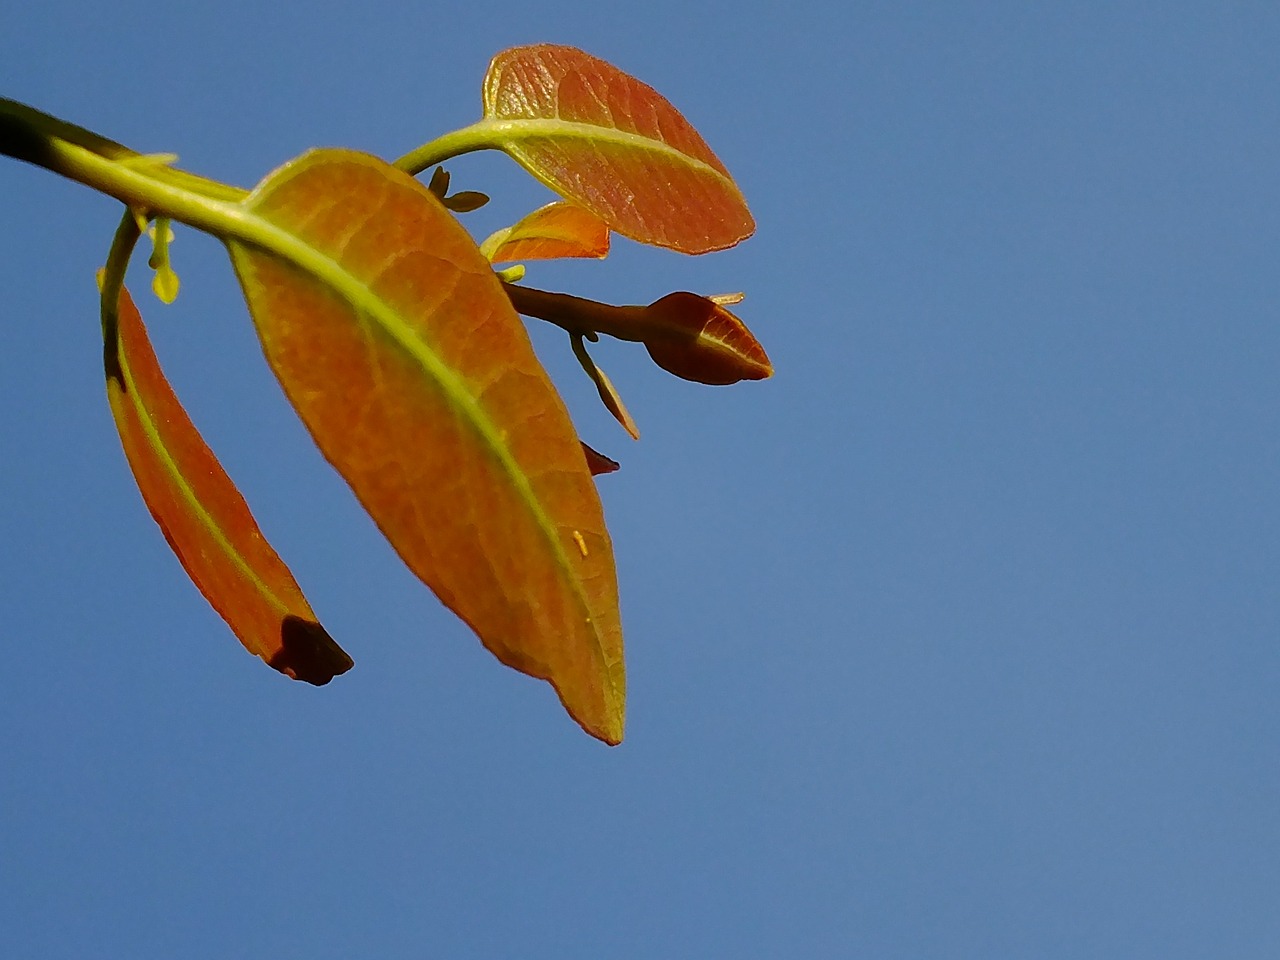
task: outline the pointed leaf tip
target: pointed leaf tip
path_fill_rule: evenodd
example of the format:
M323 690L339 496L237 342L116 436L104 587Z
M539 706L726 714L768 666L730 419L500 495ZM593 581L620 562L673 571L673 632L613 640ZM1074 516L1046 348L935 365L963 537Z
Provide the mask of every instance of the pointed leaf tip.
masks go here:
M200 436L163 375L132 297L122 288L119 298L116 323L103 325L118 335L105 349L108 398L125 453L146 505L191 579L248 650L285 675L319 686L351 668L353 662L318 622L287 567L263 537L244 500Z
M742 194L719 159L683 115L656 90L606 62L573 47L542 44L509 49L494 57L484 80L484 119L494 122L495 143L554 191L590 210L618 232L637 241L694 254L729 248L754 233L755 225Z

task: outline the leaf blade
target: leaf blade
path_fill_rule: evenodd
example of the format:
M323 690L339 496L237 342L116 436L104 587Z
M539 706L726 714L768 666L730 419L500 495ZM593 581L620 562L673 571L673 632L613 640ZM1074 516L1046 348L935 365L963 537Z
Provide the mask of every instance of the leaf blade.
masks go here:
M265 540L242 497L194 427L163 375L132 298L122 287L117 310L117 340L105 348L108 399L126 456L147 507L193 582L248 650L285 675L319 686L351 668L353 662L320 625L288 568Z
M495 233L480 248L492 263L563 258L585 258L604 259L610 250L609 227L599 218L579 205L563 201L556 201L530 213L511 226Z
M684 116L654 89L603 61L573 47L542 44L505 50L492 60L483 85L484 115L497 145L553 190L592 211L616 231L638 241L690 253L704 253L733 246L754 232L754 223L743 196L727 170Z
M243 204L246 212L290 237L289 256L232 241L228 245L268 361L322 453L345 479L407 566L508 665L551 682L571 716L590 734L612 744L622 739L625 680L612 550L590 472L565 408L534 356L527 335L489 266L467 233L424 186L373 157L349 151L325 150L306 154L267 177Z

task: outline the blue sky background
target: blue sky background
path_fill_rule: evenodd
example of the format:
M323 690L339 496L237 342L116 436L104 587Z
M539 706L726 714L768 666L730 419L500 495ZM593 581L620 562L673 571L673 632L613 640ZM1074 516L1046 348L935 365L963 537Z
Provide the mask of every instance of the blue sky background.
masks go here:
M677 382L622 343L596 350L645 433L635 445L599 409L558 334L533 332L588 441L624 463L600 483L618 554L630 674L628 740L612 751L580 733L545 686L503 668L409 576L308 441L267 372L225 256L216 243L181 227L174 251L183 294L166 308L132 280L170 379L356 669L321 690L289 682L246 655L169 555L128 474L105 402L93 271L104 260L118 205L35 167L0 162L3 345L0 378L0 954L7 958L684 957L1274 957L1280 949L1280 506L1280 10L1272 3L869 3L429 4L0 3L0 90L145 151L177 151L185 168L245 186L310 145L350 145L389 157L478 118L482 71L499 48L543 40L579 45L658 87L689 117L735 174L758 218L758 236L731 252L693 260L619 241L609 261L537 267L531 282L619 302L646 302L671 290L748 291L740 312L771 351L776 379L724 389ZM496 154L454 162L454 186L490 190L495 202L466 221L482 235L548 198Z

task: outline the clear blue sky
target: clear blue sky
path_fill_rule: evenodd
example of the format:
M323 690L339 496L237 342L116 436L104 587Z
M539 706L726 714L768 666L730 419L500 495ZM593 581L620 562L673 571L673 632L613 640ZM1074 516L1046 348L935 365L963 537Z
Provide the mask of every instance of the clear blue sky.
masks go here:
M116 204L36 168L0 161L0 409L0 954L7 958L985 958L1269 958L1280 955L1280 176L1280 11L1274 3L901 3L395 4L0 2L0 90L145 151L175 151L186 168L246 186L309 145L347 145L391 157L477 117L484 65L499 48L538 40L577 44L652 83L687 114L738 178L758 218L758 236L730 253L692 260L619 242L610 261L535 269L537 284L623 302L645 302L674 289L748 292L740 312L772 353L775 380L716 389L675 381L624 344L597 351L645 434L634 444L599 409L559 336L534 333L589 442L624 463L600 483L618 553L630 673L628 740L612 751L580 733L545 686L503 668L407 574L311 446L266 371L225 256L214 242L181 228L173 252L184 290L168 308L132 281L174 385L356 669L321 690L289 682L247 656L182 573L144 509L125 466L104 399L94 279L118 217ZM453 163L454 185L495 195L470 221L481 234L547 199L502 156L476 156Z

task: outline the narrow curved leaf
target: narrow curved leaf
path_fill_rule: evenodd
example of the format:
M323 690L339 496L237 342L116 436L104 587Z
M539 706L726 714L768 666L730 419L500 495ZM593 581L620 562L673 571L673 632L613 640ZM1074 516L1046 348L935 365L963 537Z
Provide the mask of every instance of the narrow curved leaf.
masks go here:
M554 191L590 210L625 237L687 253L702 253L733 246L755 231L744 198L724 166L679 111L651 87L577 48L544 44L509 49L494 58L484 79L484 118L490 122L495 143Z
M320 449L347 482L407 565L509 666L552 682L567 710L589 733L613 744L623 733L624 669L612 549L588 464L563 404L535 357L526 333L486 260L463 228L424 186L376 158L346 150L311 151L267 177L244 202L244 214L269 226L272 241L258 247L231 241L229 248L269 363Z
M353 662L318 622L287 567L265 541L244 500L196 430L163 375L136 308L126 289L120 291L116 339L105 347L108 398L125 453L148 508L192 580L248 650L290 677L319 685L348 670Z
M562 258L605 258L610 250L609 228L600 218L578 205L563 201L557 201L539 208L512 225L493 234L481 246L481 250L491 262L498 263L522 260L540 260Z
M583 336L579 334L571 334L570 338L573 352L584 370L597 388L597 392L604 406L624 429L632 439L639 440L640 434L638 427L626 407L620 395L604 371L593 361L586 349Z

